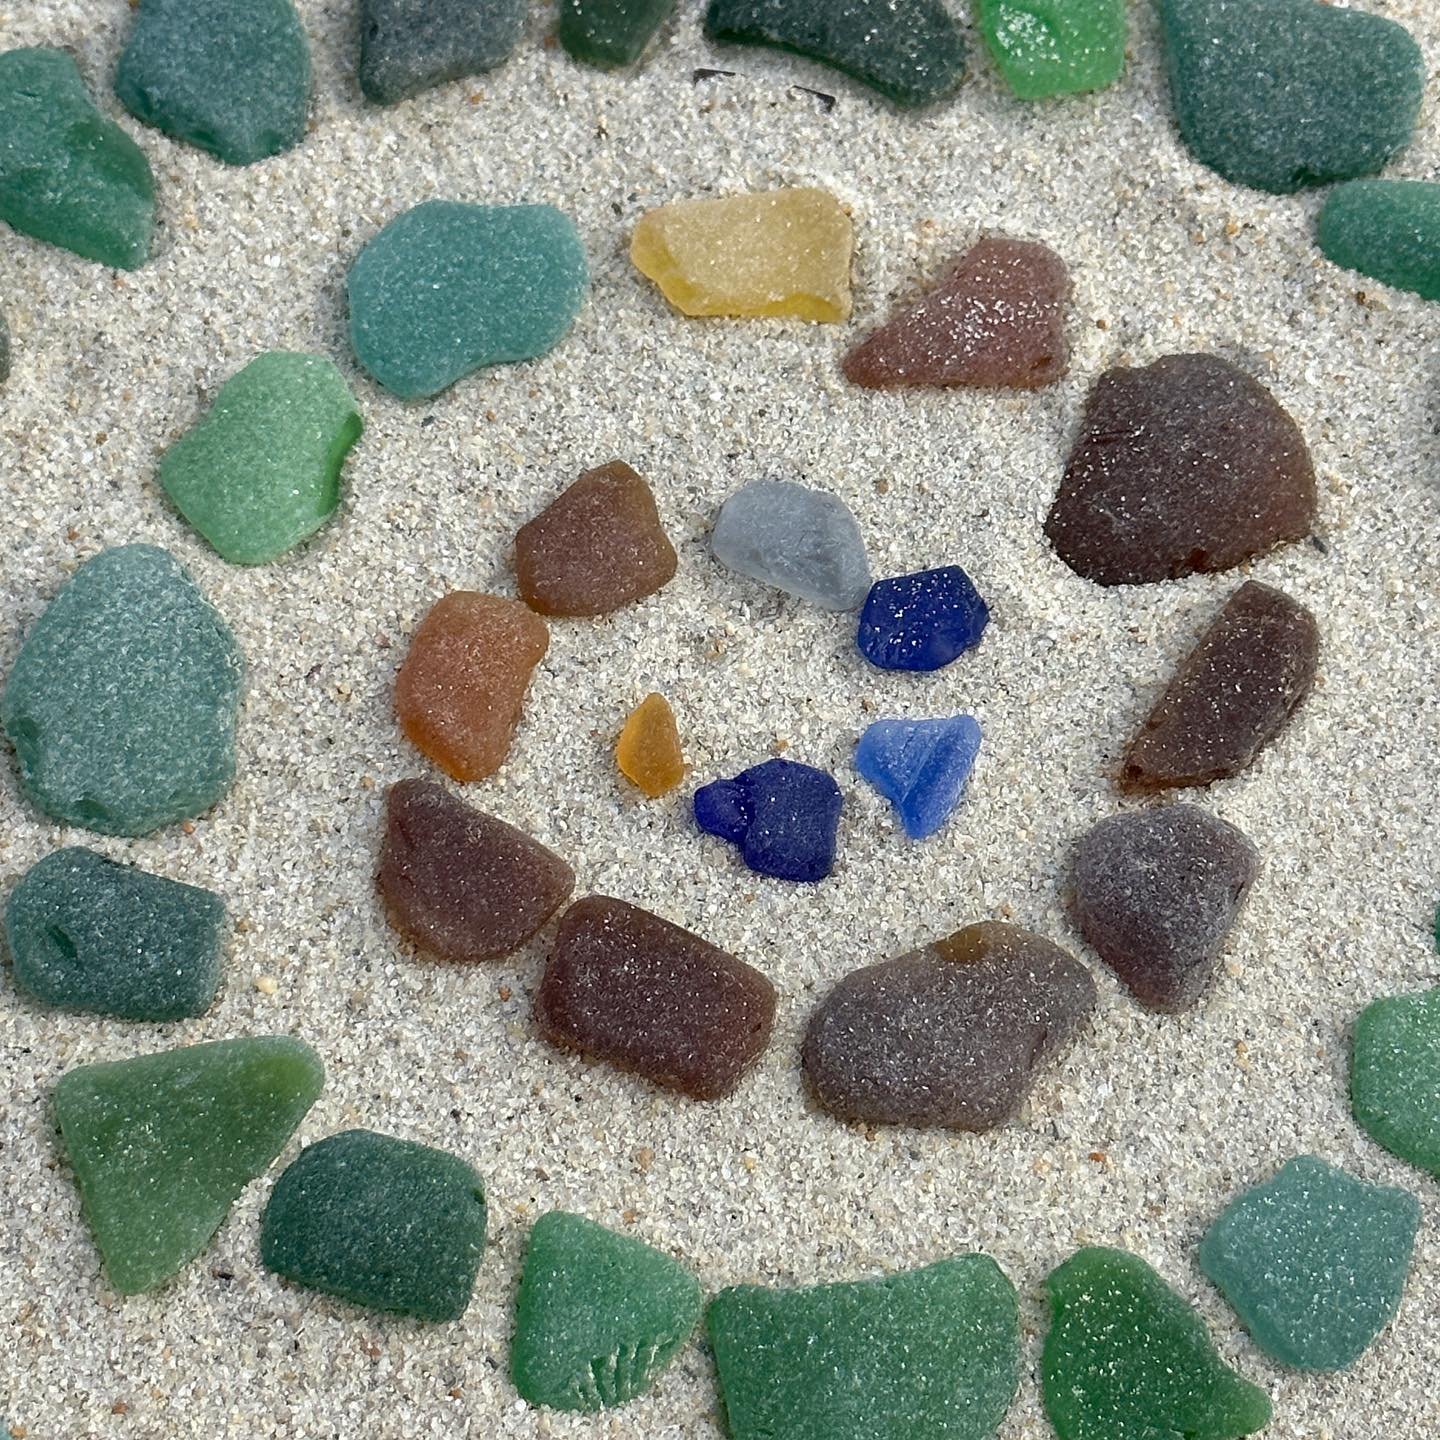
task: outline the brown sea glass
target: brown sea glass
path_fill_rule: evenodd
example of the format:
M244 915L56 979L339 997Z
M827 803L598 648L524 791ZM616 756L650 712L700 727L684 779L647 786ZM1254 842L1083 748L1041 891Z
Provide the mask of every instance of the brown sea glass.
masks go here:
M842 367L847 379L861 386L941 386L1037 388L1060 380L1068 369L1069 347L1065 331L1065 314L1072 287L1065 262L1045 245L999 235L985 236L954 263L938 287L910 307L894 315L847 353Z
M1018 926L984 921L900 958L855 970L841 980L812 1015L802 1053L803 1065L817 1100L827 1110L847 1120L985 1131L1014 1120L1031 1088L1036 1071L1067 1043L1096 1007L1096 989L1088 969L1053 943Z
M1277 734L1309 693L1316 671L1320 633L1309 609L1277 589L1252 581L1238 588L1181 665L1126 751L1119 778L1120 787L1134 792L1203 785L1242 772Z
M1100 377L1087 400L1081 431L1044 529L1060 558L1081 576L1104 585L1149 583L1201 572L1223 571L1275 546L1310 534L1316 515L1316 482L1307 446L1295 422L1262 385L1234 365L1212 354L1169 355L1142 369L1112 369Z
M524 698L534 667L546 653L549 641L546 623L519 602L475 592L451 592L438 601L417 628L395 684L396 715L409 741L454 779L473 782L494 773L504 761L522 714Z
M1261 865L1256 847L1239 829L1192 805L1176 804L1102 820L1082 838L1074 861L1073 904L1079 928L1087 941L1143 1005L1171 1014L1193 1007L1210 983L1219 955Z
M657 798L669 792L684 778L686 771L674 714L668 702L659 693L650 693L630 714L617 741L616 762L620 772L650 798Z
M627 464L617 461L584 473L553 502L518 531L515 544L519 596L534 610L553 616L592 616L607 613L658 591L676 574L677 555L662 527L653 494L645 480Z
M469 963L497 959L516 951L538 931L572 893L576 876L567 862L514 826L466 805L435 782L409 778L391 786L376 884L392 926L422 951L448 962Z
M575 903L565 914L535 1002L540 1032L556 1046L574 1049L698 1099L715 1099L731 1093L770 1040L776 1002L775 988L761 973L698 936L636 906L594 894Z

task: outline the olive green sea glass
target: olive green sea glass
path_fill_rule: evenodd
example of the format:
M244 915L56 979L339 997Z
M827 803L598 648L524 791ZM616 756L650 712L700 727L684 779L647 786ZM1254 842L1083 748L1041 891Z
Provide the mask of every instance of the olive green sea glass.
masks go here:
M1351 1074L1351 1102L1355 1120L1378 1144L1406 1161L1440 1179L1440 987L1418 994L1376 1000L1362 1012L1355 1026Z
M54 1089L54 1102L66 1153L80 1190L84 1211L111 1282L121 1293L145 1292L169 1278L205 1247L245 1185L269 1167L322 1090L323 1066L311 1047L287 1036L223 1040L125 1060L81 1066L64 1074Z
M1409 180L1356 180L1336 187L1329 194L1318 219L1317 238L1321 250L1332 262L1398 288L1414 292L1429 300L1440 300L1440 183Z
M405 400L433 396L480 367L532 359L552 349L571 328L589 287L588 270L578 232L569 217L549 205L477 205L435 199L406 210L369 241L352 264L347 281L350 336L357 359L377 382Z
M958 20L941 0L753 0L710 0L706 21L707 32L715 41L767 45L787 50L836 68L904 107L928 105L947 96L959 86L966 72L966 42Z
M1352 1364L1367 1349L1398 1309L1411 1261L1420 1215L1419 1200L1403 1189L1363 1182L1310 1155L1291 1160L1270 1180L1243 1193L1221 1214L1204 1238L1199 1251L1200 1267L1225 1295L1260 1348L1282 1363L1306 1370L1336 1370Z
M1140 1258L1117 1249L1084 1248L1051 1273L1046 1282L1052 1317L1044 1345L1041 1374L1044 1406L1060 1440L1222 1440L1254 1434L1269 1422L1272 1410L1265 1394L1222 1362L1196 1312Z
M1318 0L1158 0L1173 103L1179 133L1197 159L1232 182L1279 194L1377 172L1410 142L1422 99L1426 72L1418 44L1402 26L1379 15Z
M305 32L292 0L139 0L138 16L117 67L114 90L121 101L138 120L234 165L246 165L299 145L306 132L311 84L310 54Z
M701 1290L695 1277L675 1260L629 1236L618 1234L577 1215L554 1211L540 1217L531 1231L520 1285L511 1360L513 1381L529 1403L569 1411L593 1411L623 1405L652 1386L694 1331L701 1312Z
M622 67L634 63L665 19L675 10L676 0L560 0L558 38L566 50L577 60L604 68Z
M1125 0L979 0L979 24L984 40L1005 81L1019 98L1029 100L1102 89L1117 81L1124 67L1126 36Z
M364 428L353 397L335 365L323 356L271 351L258 357L224 383L205 417L164 455L159 472L160 483L182 514L226 560L253 566L274 560L320 528L338 505L341 465Z
M998 1428L1017 1390L1019 1371L1018 1309L1014 1288L993 1260L974 1253L881 1279L786 1290L747 1285L723 1290L708 1306L707 1325L732 1440L983 1440Z
M212 892L118 863L83 847L71 847L50 854L27 871L6 902L5 927L17 988L50 1005L144 1021L165 1021L203 1014L217 991L226 925L224 901Z
M262 1221L261 1254L266 1266L285 1278L362 1306L438 1322L457 1320L468 1306L486 1238L486 1205L482 1179L467 1162L442 1150L358 1129L336 1134L305 1149L278 1179Z
M60 49L32 48L0 52L0 218L18 231L109 266L133 270L148 258L154 217L154 184L147 158L133 140L94 106L72 57Z
M0 699L0 721L16 751L22 788L35 805L57 819L106 834L140 835L206 811L229 789L235 770L235 732L243 662L231 632L182 567L163 549L144 544L107 549L82 565L29 630Z

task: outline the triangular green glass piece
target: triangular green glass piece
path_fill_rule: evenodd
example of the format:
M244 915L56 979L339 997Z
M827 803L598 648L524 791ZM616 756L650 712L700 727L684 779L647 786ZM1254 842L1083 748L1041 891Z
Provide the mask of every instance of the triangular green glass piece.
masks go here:
M649 1388L694 1330L700 1315L701 1293L697 1280L675 1260L635 1239L611 1231L577 1215L556 1211L543 1216L532 1229L520 1288L512 1356L512 1377L522 1396L532 1404L573 1411L592 1411L623 1404Z
M159 1285L203 1249L246 1184L270 1166L318 1095L323 1083L323 1065L310 1046L289 1037L259 1037L214 1042L121 1061L82 1066L63 1075L54 1092L56 1112L88 1220L111 1283L122 1293L137 1293Z

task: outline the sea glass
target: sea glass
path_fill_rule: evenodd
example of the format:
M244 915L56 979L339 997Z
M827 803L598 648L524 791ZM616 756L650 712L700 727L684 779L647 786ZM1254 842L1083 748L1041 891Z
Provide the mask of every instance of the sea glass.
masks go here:
M730 1094L769 1043L776 1003L775 987L755 969L694 934L636 906L604 896L589 896L573 905L564 916L536 998L535 1010L539 1031L552 1043L605 1061L697 1099L712 1100Z
M1311 690L1318 662L1319 632L1312 612L1283 592L1255 581L1248 581L1234 593L1182 663L1126 750L1119 777L1121 788L1137 792L1206 785L1245 770L1284 727Z
M1414 180L1376 180L1355 180L1332 188L1320 213L1317 225L1317 241L1322 252L1334 263L1391 286L1416 293L1427 300L1440 300L1440 183Z
M364 427L354 399L336 366L323 356L271 351L256 358L224 383L207 413L161 460L160 483L182 514L226 560L254 566L272 561L319 529L338 505L342 464Z
M989 619L989 609L967 574L958 566L947 566L877 581L868 592L860 618L856 644L866 659L878 668L909 671L930 671L942 668L979 643Z
M834 196L816 188L790 188L709 199L672 202L644 214L634 229L630 252L635 268L657 284L668 301L687 316L790 317L821 322L846 320L851 308L850 280L853 228L849 214Z
M1261 866L1257 849L1238 828L1192 805L1177 804L1106 818L1089 830L1079 844L1073 871L1073 904L1082 935L1145 1007L1176 1014L1196 1005L1212 981L1220 954Z
M16 750L22 788L34 804L54 818L106 834L144 835L164 825L202 814L228 790L235 771L235 737L243 663L231 631L168 551L144 544L106 549L82 565L29 630L0 699L0 721Z
M1060 1440L1224 1440L1255 1434L1269 1423L1272 1411L1265 1393L1233 1372L1220 1358L1197 1313L1142 1260L1123 1251L1096 1247L1082 1249L1051 1273L1046 1282L1052 1316L1040 1368L1045 1411Z
M125 1295L152 1289L173 1275L206 1246L246 1184L270 1166L321 1091L324 1067L311 1047L290 1037L260 1037L217 1041L124 1060L79 1066L65 1073L54 1088L54 1105L67 1157L80 1190L84 1212L112 1285Z
M657 798L670 792L684 779L686 769L673 710L663 696L652 692L630 713L620 734L616 748L616 763L622 774L650 798Z
M1100 376L1087 400L1080 432L1044 530L1061 559L1081 576L1103 585L1146 583L1229 569L1280 544L1306 537L1314 526L1317 501L1315 475L1306 443L1294 421L1263 386L1233 364L1209 354L1169 355L1144 368L1115 368Z
M934 289L895 314L848 352L842 366L846 379L866 387L929 386L1032 389L1058 382L1068 370L1070 348L1065 323L1072 287L1066 263L1045 245L1001 235L988 235L957 259Z
M532 359L550 351L570 331L590 285L580 237L569 217L548 205L487 206L432 199L403 212L366 244L351 266L347 281L350 339L358 362L381 385L406 401L434 396L481 367Z
M265 1208L260 1237L261 1258L268 1269L291 1281L365 1307L435 1322L459 1320L469 1305L475 1276L485 1248L487 1213L483 1181L470 1164L444 1150L354 1128L310 1145L281 1174Z
M148 258L154 219L154 182L146 156L127 133L97 110L69 53L53 48L23 48L0 52L0 188L0 217L17 231L121 270L138 268Z
M733 778L714 781L694 792L693 810L699 828L738 846L746 867L760 874L801 883L815 883L827 877L834 867L839 819L843 802L839 787L827 772L801 763L776 758L746 770Z
M707 33L715 41L770 45L811 58L846 73L902 107L924 106L945 98L958 88L966 72L967 47L959 21L940 0L795 0L710 0L706 18Z
M224 903L216 893L115 862L84 847L70 847L50 854L27 871L5 905L5 930L17 988L49 1005L143 1021L169 1021L203 1014L216 996L227 926Z
M615 1233L578 1215L553 1210L540 1218L531 1230L520 1283L510 1368L517 1391L531 1404L568 1411L591 1412L623 1405L651 1388L695 1330L701 1311L701 1289L695 1277L675 1260L632 1237Z
M987 1131L1017 1118L1039 1070L1061 1051L1094 1011L1098 995L1088 969L1053 943L1013 925L983 921L903 957L857 969L841 979L811 1016L802 1051L803 1067L818 1102L845 1120Z
M510 57L522 38L527 10L526 0L361 0L359 83L367 99L383 105L395 104L436 86L496 68Z
M860 774L894 805L908 837L916 841L930 837L942 828L960 804L981 745L981 730L978 722L966 714L925 720L885 719L872 723L862 734L856 748L855 765Z
M517 828L465 804L436 783L408 778L389 787L385 827L376 884L392 926L421 951L449 963L468 964L501 958L519 949L548 921L573 891L576 876L564 860Z
M1290 1160L1270 1181L1253 1187L1232 1202L1206 1233L1199 1250L1200 1267L1225 1295L1260 1348L1280 1362L1305 1370L1338 1370L1355 1362L1397 1312L1409 1270L1420 1216L1419 1202L1407 1190L1366 1183L1310 1155Z
M592 616L604 614L655 593L674 577L678 558L662 526L654 496L647 482L627 464L616 461L584 473L554 501L518 531L515 542L517 583L521 600L539 613L551 616Z
M1355 1026L1351 1066L1351 1102L1354 1119L1373 1140L1402 1159L1440 1179L1440 987L1418 994L1389 997L1372 1002L1360 1015Z
M983 1440L995 1433L1016 1394L1020 1368L1018 1307L1014 1287L988 1256L971 1254L879 1279L788 1289L743 1285L722 1290L707 1307L707 1326L732 1440Z
M549 637L546 623L521 603L496 596L463 591L449 593L436 602L417 629L395 683L395 707L400 726L412 744L455 780L475 781L493 774L504 762L523 713L524 698L534 669L548 649Z
M562 46L577 60L604 68L616 68L630 65L639 59L646 46L664 21L676 9L676 0L560 0L557 34Z
M1103 89L1117 81L1124 67L1127 30L1125 0L979 0L979 25L988 49L1010 89L1021 99L1031 100Z

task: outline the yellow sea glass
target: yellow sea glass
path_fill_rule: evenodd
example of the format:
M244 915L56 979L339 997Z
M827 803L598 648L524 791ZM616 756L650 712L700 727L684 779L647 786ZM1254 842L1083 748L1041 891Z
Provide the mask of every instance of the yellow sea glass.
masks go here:
M677 727L671 706L659 693L650 693L630 714L618 739L616 750L616 763L622 774L651 798L658 798L673 789L684 777L685 769Z
M694 316L794 316L816 322L846 321L851 311L850 282L853 228L849 215L833 195L815 188L789 188L713 199L676 202L645 213L632 236L631 257L638 270L657 283L665 297L683 313Z

